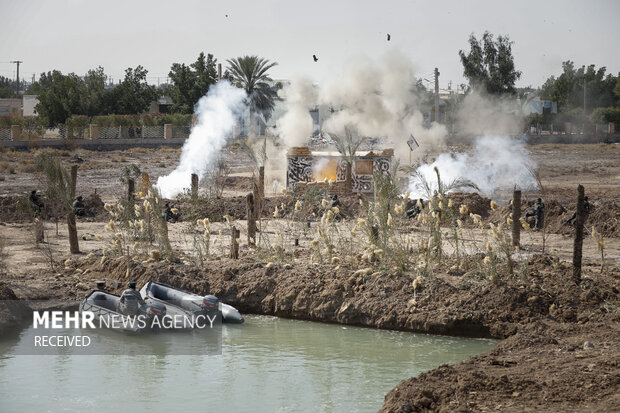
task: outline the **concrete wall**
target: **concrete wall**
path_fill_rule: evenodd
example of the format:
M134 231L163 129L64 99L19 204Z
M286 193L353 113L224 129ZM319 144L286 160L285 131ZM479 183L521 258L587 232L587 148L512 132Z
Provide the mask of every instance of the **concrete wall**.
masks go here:
M21 111L22 99L0 99L0 116L21 116Z

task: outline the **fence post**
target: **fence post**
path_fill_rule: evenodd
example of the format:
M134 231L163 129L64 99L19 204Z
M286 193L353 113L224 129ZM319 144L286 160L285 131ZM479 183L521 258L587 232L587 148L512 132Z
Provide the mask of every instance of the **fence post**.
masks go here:
M70 251L73 255L79 253L79 244L77 232L77 228L75 215L72 209L67 213L68 232L69 236ZM78 165L71 165L70 173L71 179L71 198L72 202L75 199L77 180Z
M14 141L18 141L22 140L21 137L21 131L22 133L21 126L19 125L12 125L11 128L11 140Z
M237 227L233 226L232 225L231 231L231 235L230 254L230 258L234 259L238 259L239 249L239 245L237 241L238 237L239 237L240 231L235 228Z
M575 283L579 285L581 281L582 251L584 219L584 187L581 185L578 186L578 195L575 225L575 234L573 256L573 279Z
M165 124L164 127L164 139L171 139L172 137L172 124Z
M134 179L130 178L129 178L127 182L127 198L129 202L132 202L134 199L135 186L135 182Z
M521 213L521 190L514 190L513 194L512 217L512 242L513 246L519 247L520 243L520 231L521 225L520 221Z
M90 124L89 127L90 140L98 140L99 138L99 130L98 125L94 124Z
M194 173L192 173L191 176L191 195L192 199L196 199L198 195L198 175Z
M246 213L247 221L248 241L248 245L255 245L256 238L256 221L255 206L254 197L253 193L248 193L246 196Z
M258 207L258 211L262 213L264 206L264 176L265 178L264 170L264 166L260 166L259 169L259 173L258 192L259 198L257 203L255 199L255 201Z

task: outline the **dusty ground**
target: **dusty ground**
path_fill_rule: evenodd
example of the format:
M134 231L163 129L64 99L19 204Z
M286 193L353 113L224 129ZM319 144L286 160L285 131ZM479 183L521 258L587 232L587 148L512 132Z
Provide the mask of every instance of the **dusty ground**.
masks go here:
M548 196L563 201L574 201L577 184L582 184L593 201L599 200L604 201L620 199L620 144L544 144L527 146L532 158L540 168L540 174ZM178 163L180 149L168 148L154 149L135 148L123 151L96 152L79 149L75 150L53 151L65 161L81 160L78 181L78 193L87 194L96 191L105 201L122 196L122 189L119 185L120 167L134 163L138 165L143 172L148 172L153 182L160 176L165 175L172 171ZM0 154L0 195L16 195L41 186L33 168L33 153L2 150ZM223 154L233 176L249 176L249 158L242 149L227 149ZM241 195L247 192L245 188L239 191L232 187L228 187L228 195ZM504 191L498 194L498 198L504 199L511 191ZM426 157L428 161L438 154L429 153ZM266 191L269 194L273 192L268 181ZM451 150L467 150L467 148L451 148ZM535 200L536 194L530 194Z
M263 219L265 238L284 232L289 243L293 237L300 237L300 246L288 248L291 255L286 264L266 265L266 260L242 244L240 261L223 258L227 252L228 225L214 221L211 233L223 232L222 240L202 269L189 264L192 241L185 221L169 225L172 247L180 253L180 262L171 263L134 259L101 257L109 238L97 240L95 236L102 233L107 217L100 204L90 216L78 219L78 229L82 254L69 257L65 222L45 222L46 243L34 245L31 226L19 213L16 200L33 188L43 188L33 171L31 153L0 152L0 211L0 232L5 244L0 294L5 298L38 299L76 303L93 288L94 280L105 279L111 289L121 288L130 278L142 283L152 278L201 293L212 293L246 312L421 332L505 338L496 349L453 366L443 366L403 382L387 395L383 411L620 411L620 295L620 207L620 145L540 145L528 147L540 167L549 211L546 254L541 254L541 232L526 232L522 235L521 268L514 277L503 275L494 284L475 266L467 271L453 271L453 262L447 258L435 271L436 276L413 292L413 272L383 272L378 276L360 275L351 264L334 265L313 263L310 244L314 227L305 233L285 219L272 219L271 212L275 206L285 202L285 218L296 200L292 197L274 197L269 200ZM81 157L77 192L110 201L122 196L119 167L135 162L154 179L174 169L179 150L136 150L95 153L77 150L58 153L65 161ZM590 235L584 241L584 280L579 287L571 281L572 229L561 224L574 208L576 185L582 183L594 207L589 224L606 235L606 270L601 273L599 253ZM245 209L243 195L249 191L247 158L239 151L227 151L232 174L223 199L201 207L198 213L220 219L226 213L242 219ZM488 200L469 195L457 199L490 222L504 222L509 212L506 206L492 212ZM472 255L483 249L484 233L466 222L465 236L470 240ZM424 235L413 221L402 226L401 231L416 238ZM349 216L356 214L356 199L344 200L343 212ZM524 193L524 207L531 204L539 193ZM352 221L338 223L340 230L350 230ZM303 212L311 218L312 207ZM179 203L182 210L188 210L187 204ZM508 197L509 190L497 199Z

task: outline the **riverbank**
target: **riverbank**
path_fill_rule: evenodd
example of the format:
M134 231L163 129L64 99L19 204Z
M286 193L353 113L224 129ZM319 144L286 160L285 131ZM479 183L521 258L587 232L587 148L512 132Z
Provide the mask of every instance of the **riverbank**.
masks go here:
M571 267L549 256L534 256L527 262L518 276L501 278L495 283L488 282L474 270L461 274L450 275L451 261L446 259L435 272L436 276L427 280L414 291L412 275L404 273L365 275L345 266L303 264L291 265L266 264L250 256L238 260L211 259L200 269L177 263L128 261L124 258L104 258L100 255L91 255L73 259L58 271L43 271L35 276L9 276L7 282L21 299L62 300L67 303L77 303L93 286L96 279L106 278L110 291L119 292L130 279L138 281L139 286L152 279L204 294L211 293L245 313L273 315L283 317L425 333L505 339L496 349L453 366L444 366L402 382L386 396L383 411L473 411L496 410L535 410L539 411L599 409L612 410L620 407L620 398L612 395L620 391L620 322L619 291L620 271L615 267L600 273L598 266L585 266L583 283L577 287L571 280Z

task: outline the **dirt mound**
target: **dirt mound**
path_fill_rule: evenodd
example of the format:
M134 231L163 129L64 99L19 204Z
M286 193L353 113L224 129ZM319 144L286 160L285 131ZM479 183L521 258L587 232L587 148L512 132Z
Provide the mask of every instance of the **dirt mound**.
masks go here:
M589 229L594 228L605 237L620 237L620 203L613 201L608 202L596 202L591 204L591 211L585 225ZM574 235L574 227L565 223L572 215L576 208L575 203L567 205L553 199L545 201L545 224L548 232L572 236ZM507 218L511 216L512 212L512 207L509 205L498 208L490 213L488 218L489 222L498 223L505 223ZM528 211L532 209L535 201L522 202L521 208L522 216ZM590 234L587 230L586 235Z
M103 202L98 194L93 193L89 195L83 199L85 210L85 214L83 217L79 217L80 220L96 221L100 221L105 220L109 217L109 213L105 210Z
M224 187L228 190L243 191L252 192L252 177L236 176L226 176L223 183Z
M225 214L229 215L236 219L246 220L246 196L238 196L236 197L212 198L201 198L198 202L187 199L179 201L170 201L170 206L179 208L181 215L181 220L193 220L201 218L208 218L212 221L222 221ZM291 217L297 214L295 210L295 205L298 199L289 195L280 195L282 196L269 197L265 198L262 217L267 218L273 218L273 214L277 206L279 217L284 218ZM359 201L357 196L340 197L340 210L342 215L351 217L356 216L359 210ZM306 201L302 202L303 207L299 215L304 219L310 219L319 217L322 210L320 199L313 201Z
M490 211L490 204L491 200L488 198L480 196L478 193L450 193L447 198L452 199L455 206L460 207L460 205L466 205L470 213L479 215L483 218L488 218Z
M0 197L0 221L5 222L20 222L31 221L34 215L27 195L10 195ZM104 204L98 194L92 194L84 198L85 210L85 216L77 219L92 221L104 220L108 218L108 215L104 208ZM42 195L40 198L45 206L44 213L44 219L55 220L59 220L64 218L63 209L58 201L52 201Z

